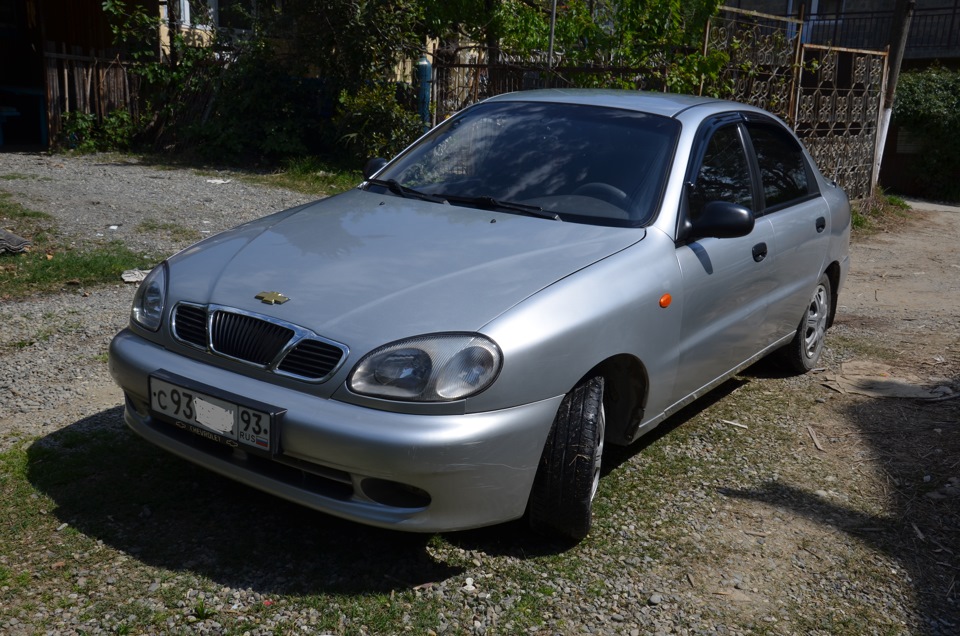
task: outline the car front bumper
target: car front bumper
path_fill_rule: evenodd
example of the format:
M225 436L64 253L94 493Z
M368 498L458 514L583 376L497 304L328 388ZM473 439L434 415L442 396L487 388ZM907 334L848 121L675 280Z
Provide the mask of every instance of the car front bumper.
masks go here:
M176 455L255 488L336 516L376 526L419 532L449 531L490 525L519 518L524 512L547 434L563 396L492 412L455 415L416 415L382 411L318 397L222 369L177 354L144 339L127 329L116 336L110 345L110 372L126 394L125 421L140 436ZM149 410L149 376L162 370L170 375L286 409L280 423L273 457L264 457L211 442L175 426Z

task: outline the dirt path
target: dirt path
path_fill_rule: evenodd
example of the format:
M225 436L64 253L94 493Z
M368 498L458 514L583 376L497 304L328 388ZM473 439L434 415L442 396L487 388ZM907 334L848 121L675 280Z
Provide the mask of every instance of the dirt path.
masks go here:
M741 557L741 568L770 582L768 594L751 595L770 603L790 606L808 633L867 633L855 615L870 606L880 616L902 615L901 627L874 627L881 633L960 634L960 398L960 261L955 246L960 244L960 208L911 202L916 212L899 227L854 241L850 275L840 297L836 322L830 334L821 385L833 385L826 391L806 390L808 402L797 413L794 456L782 458L780 475L765 486L727 493L737 502L731 512L760 531L746 538L740 530L719 534L716 541ZM849 375L850 385L882 393L913 387L927 390L939 399L892 398L837 391L836 381ZM755 541L762 536L763 550L741 547L744 539ZM829 603L816 604L817 591L829 590Z
M904 365L921 365L920 371L927 372L938 354L946 359L935 363L956 373L959 355L958 342L960 335L960 257L956 247L960 238L960 207L910 202L919 214L902 228L885 232L854 243L851 248L852 260L851 272L840 300L838 323L845 328L862 329L871 333L885 331L892 337L884 345L897 349Z

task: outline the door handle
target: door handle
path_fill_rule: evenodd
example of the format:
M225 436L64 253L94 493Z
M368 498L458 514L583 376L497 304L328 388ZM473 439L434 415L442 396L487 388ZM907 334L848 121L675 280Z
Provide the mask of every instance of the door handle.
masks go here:
M818 217L816 220L816 232L821 233L825 230L826 224L825 217Z
M753 246L752 251L753 259L758 263L765 259L766 255L767 257L768 249L766 243L762 242Z

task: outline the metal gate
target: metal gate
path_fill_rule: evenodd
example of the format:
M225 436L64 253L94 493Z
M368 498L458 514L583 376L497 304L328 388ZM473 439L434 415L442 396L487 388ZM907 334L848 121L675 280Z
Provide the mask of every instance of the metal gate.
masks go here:
M805 44L801 20L724 7L708 26L704 47L728 52L730 61L718 82L701 90L760 107L776 114L789 123L803 141L825 176L838 182L852 199L867 198L872 191L878 129L882 110L887 58L887 52Z
M717 81L701 85L700 92L758 106L779 115L792 126L808 148L824 175L838 182L853 200L868 197L873 188L873 170L887 61L887 52L804 44L802 20L725 7L709 22L704 39L704 50L724 51L730 59ZM551 69L545 59L520 58L496 52L492 63L485 47L471 46L437 51L433 89L434 109L438 121L474 102L504 92L537 88L571 86L664 90L670 55L664 55L664 66L655 68L592 67L564 67L562 56L556 56Z
M852 199L866 198L872 192L878 140L879 121L882 112L887 60L887 53L804 45L801 56L801 80L792 124L825 176L838 182Z

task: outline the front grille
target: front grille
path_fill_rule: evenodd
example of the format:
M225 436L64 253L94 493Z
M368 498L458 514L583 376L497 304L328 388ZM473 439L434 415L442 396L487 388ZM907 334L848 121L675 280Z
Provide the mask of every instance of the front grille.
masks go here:
M294 330L251 316L221 310L214 312L212 323L212 342L214 350L224 355L262 366L265 366L274 360L294 335Z
M209 345L214 353L300 379L313 382L324 380L337 370L347 354L346 347L323 339L307 329L266 317L261 317L219 306L206 306L181 303L175 307L173 329L175 337L182 342L206 350ZM274 369L272 365L286 348L290 348Z
M207 313L206 308L192 305L179 304L175 313L175 335L181 340L202 348L206 348L208 344L207 329Z
M306 378L316 380L327 376L338 366L343 356L343 351L339 348L328 343L316 340L303 340L294 347L284 358L278 367L279 371Z

